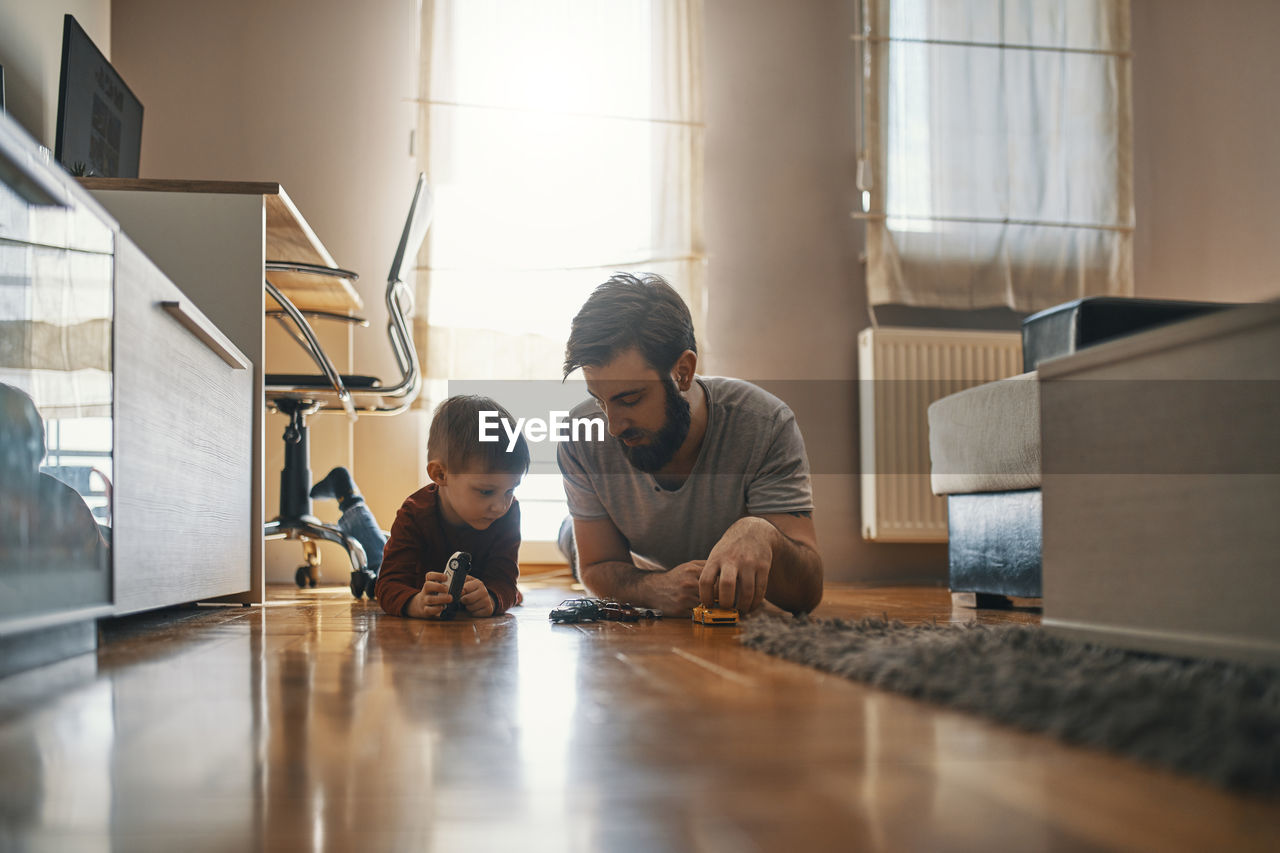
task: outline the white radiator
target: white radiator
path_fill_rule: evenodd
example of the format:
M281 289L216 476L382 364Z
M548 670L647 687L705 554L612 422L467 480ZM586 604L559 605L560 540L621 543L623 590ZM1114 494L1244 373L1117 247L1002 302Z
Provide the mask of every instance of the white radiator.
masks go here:
M931 493L927 410L932 401L972 386L1018 374L1021 370L1021 333L880 327L864 329L859 335L861 499L864 539L885 542L947 542L946 499Z

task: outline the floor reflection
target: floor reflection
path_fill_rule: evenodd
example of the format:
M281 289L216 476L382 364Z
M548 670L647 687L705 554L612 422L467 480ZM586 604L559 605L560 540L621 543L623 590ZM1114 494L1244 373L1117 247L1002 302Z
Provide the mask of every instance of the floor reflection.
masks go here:
M579 730L578 645L581 635L576 632L561 632L554 625L528 622L522 626L518 651L517 687L512 722L516 732L522 795L519 807L523 820L546 843L561 842L567 850L569 839L564 836L573 804L570 795L570 770L579 745L575 743L574 732Z
M125 621L107 632L99 654L0 681L0 850L541 850L564 851L736 850L1069 849L1128 846L1133 825L1165 849L1194 849L1211 836L1219 849L1249 849L1280 831L1276 809L1212 792L1180 780L872 689L743 649L734 629L705 628L680 619L638 624L550 625L545 616L564 590L533 591L528 604L503 618L435 623L390 617L338 590L273 593L288 602L259 608L203 608ZM946 593L916 600L922 619L947 618Z
M266 673L266 724L263 731L262 816L266 837L304 849L342 849L362 837L376 837L379 825L398 826L409 832L432 824L435 767L441 758L438 722L433 721L434 710L413 696L402 670L412 682L420 666L402 666L399 657L412 657L412 627L404 620L389 621L376 633L351 627L368 619L371 605L346 600L307 608L300 618L288 612L269 612L268 620L281 620L285 631L306 626L306 632L286 634L271 629L263 663Z
M112 751L114 743L114 711L110 683L90 683L61 698L31 723L40 723L34 730L24 726L6 726L0 741L0 849L22 849L19 837L44 834L48 827L59 827L61 835L88 833L88 843L79 847L86 850L110 850L110 839L100 828L109 825L112 808Z
M100 526L84 497L68 484L40 468L47 451L46 426L35 400L23 390L0 381L0 583L6 594L0 597L0 618L24 617L82 606L110 603L109 527ZM0 673L9 671L0 660Z

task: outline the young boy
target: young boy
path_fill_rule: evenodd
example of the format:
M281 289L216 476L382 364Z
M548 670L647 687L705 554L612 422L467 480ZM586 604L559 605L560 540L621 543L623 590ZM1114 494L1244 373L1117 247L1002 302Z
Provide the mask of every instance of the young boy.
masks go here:
M450 599L442 573L450 556L458 550L472 554L471 569L460 596L461 607L473 617L499 616L517 602L517 554L520 542L520 512L512 494L531 464L528 446L522 434L509 452L507 441L479 442L481 411L497 411L499 419L516 422L506 410L488 397L456 396L445 400L435 411L428 438L428 473L431 483L408 497L398 512L385 548L376 586L376 598L388 614L427 619L438 618Z

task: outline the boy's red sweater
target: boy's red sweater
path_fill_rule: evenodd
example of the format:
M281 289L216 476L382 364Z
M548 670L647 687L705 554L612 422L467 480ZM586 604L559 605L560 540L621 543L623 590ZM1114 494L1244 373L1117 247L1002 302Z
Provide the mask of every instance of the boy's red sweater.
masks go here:
M387 613L402 616L409 602L422 588L427 571L443 572L450 556L457 551L468 551L472 556L471 574L483 582L495 598L495 616L503 613L515 603L517 593L518 551L521 539L519 503L515 500L506 514L484 531L453 527L444 519L439 502L438 488L433 482L409 496L398 511L385 549L376 587L376 598Z

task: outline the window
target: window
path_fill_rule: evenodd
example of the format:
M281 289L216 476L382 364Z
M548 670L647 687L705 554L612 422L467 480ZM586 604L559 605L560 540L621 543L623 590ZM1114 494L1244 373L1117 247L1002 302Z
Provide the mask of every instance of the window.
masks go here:
M432 406L451 393L488 393L518 416L546 417L550 407L518 412L511 398L542 400L559 381L570 321L592 289L617 270L658 272L681 291L699 321L702 303L700 210L701 136L699 84L700 4L689 0L438 0L424 6L424 51L420 134L426 141L420 156L436 194L435 214L418 273L417 338L428 383L419 405ZM519 492L526 540L554 540L566 510L552 443L532 446L534 465ZM504 383L539 383L532 395ZM465 384L478 380L494 380L488 392Z
M1004 305L1026 313L1087 295L1132 293L1132 194L1129 33L1127 0L863 0L864 114L860 169L864 210L854 214L867 220L868 290L870 302L966 309Z

